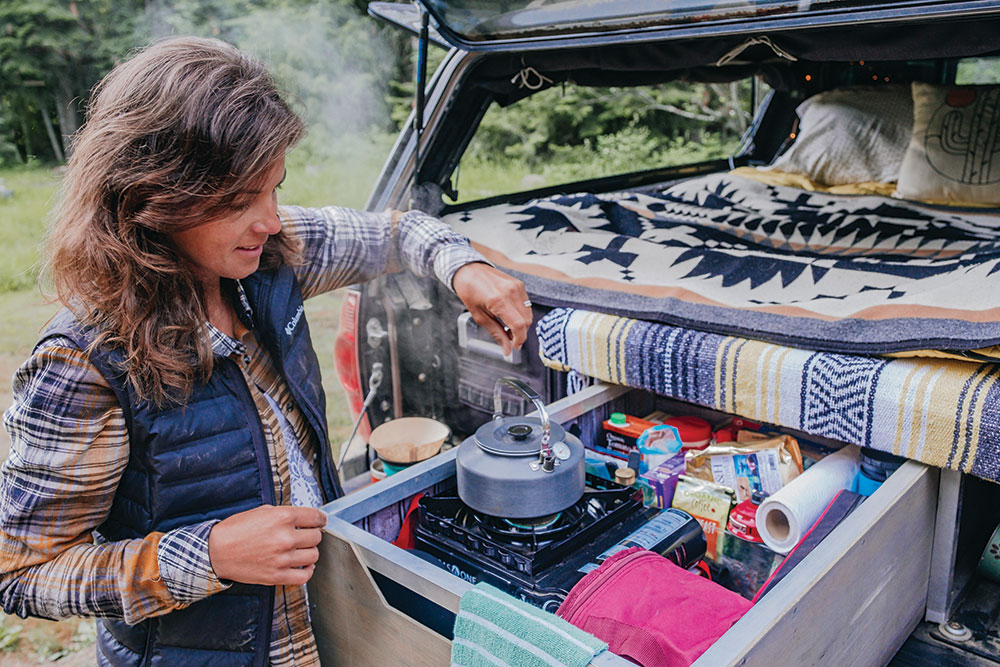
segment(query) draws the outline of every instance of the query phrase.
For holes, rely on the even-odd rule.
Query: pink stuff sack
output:
[[[677,667],[690,665],[752,607],[751,602],[713,582],[678,566],[659,554],[635,546],[612,555],[599,567],[589,573],[575,585],[556,613],[575,626],[607,642],[612,652],[635,663],[651,667]]]

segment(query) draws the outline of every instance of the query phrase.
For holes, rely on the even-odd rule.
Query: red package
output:
[[[703,449],[711,444],[712,432],[711,425],[706,420],[692,416],[682,416],[665,419],[663,423],[677,428],[684,449]]]

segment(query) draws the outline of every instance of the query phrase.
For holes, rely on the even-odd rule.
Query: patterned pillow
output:
[[[903,161],[897,186],[897,194],[905,198],[987,204],[1000,204],[1000,86],[950,86],[914,83],[912,89],[914,108],[914,123],[912,137]]]
[[[795,110],[800,120],[797,136],[791,147],[773,163],[772,168],[779,171],[801,174],[816,182],[829,186],[871,182],[895,182],[910,138],[913,115],[912,101],[909,85],[860,86],[836,89],[817,94],[803,101]]]

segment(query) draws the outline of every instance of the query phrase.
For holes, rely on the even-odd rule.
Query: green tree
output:
[[[587,147],[595,151],[602,138],[617,136],[619,141],[630,132],[634,134],[628,140],[640,146],[665,146],[677,139],[698,143],[709,136],[725,142],[734,141],[742,135],[751,118],[748,80],[727,84],[708,84],[681,82],[631,88],[590,88],[569,84],[553,87],[502,109],[493,106],[482,121],[471,149],[473,158],[519,160],[530,165],[552,159],[557,153],[571,147]]]
[[[5,0],[0,6],[0,88],[4,93],[0,110],[8,130],[8,141],[19,147],[25,159],[33,155],[61,162],[69,145],[68,138],[78,129],[82,115],[82,104],[87,100],[91,86],[112,66],[115,58],[133,43],[133,21],[141,2],[117,0],[92,0],[78,3],[71,0]],[[45,153],[40,152],[43,146],[49,147]]]

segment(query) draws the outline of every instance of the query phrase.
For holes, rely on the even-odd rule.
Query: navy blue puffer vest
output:
[[[110,541],[134,538],[212,519],[222,519],[239,512],[275,502],[269,460],[260,418],[241,371],[232,359],[217,356],[211,380],[195,389],[186,405],[159,409],[135,398],[133,390],[118,369],[119,354],[115,350],[97,349],[90,359],[109,382],[123,407],[130,440],[130,457],[114,499],[109,517],[98,529],[99,538]],[[267,665],[274,587],[236,584],[230,588],[179,610],[129,626],[122,621],[100,620],[98,636],[98,657],[102,665]],[[283,267],[273,271],[259,271],[242,282],[254,312],[253,325],[321,443],[319,479],[327,501],[342,494],[331,458],[319,366],[305,320],[300,289],[290,269]],[[65,310],[53,321],[43,338],[63,334],[84,350],[92,339]]]

